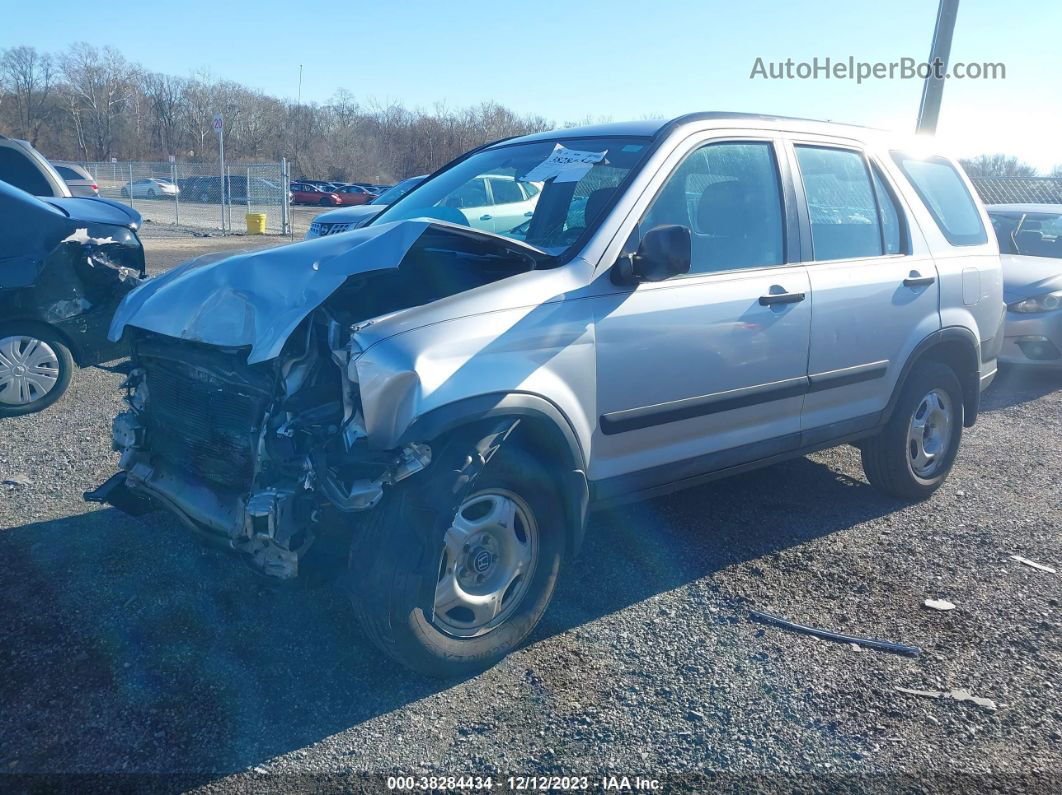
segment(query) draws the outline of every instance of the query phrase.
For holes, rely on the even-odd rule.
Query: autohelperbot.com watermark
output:
[[[767,60],[757,56],[749,75],[749,79],[784,80],[805,80],[820,79],[853,80],[860,84],[869,80],[918,79],[936,78],[977,79],[999,80],[1006,79],[1006,65],[1001,62],[955,62],[949,70],[940,59],[926,61],[905,57],[892,61],[880,61],[876,62],[859,60],[852,56],[837,59],[817,56],[809,60],[799,61],[789,58],[782,60]]]

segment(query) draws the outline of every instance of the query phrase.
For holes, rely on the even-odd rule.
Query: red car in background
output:
[[[347,185],[336,190],[335,193],[340,199],[340,204],[345,206],[366,204],[378,197],[378,195],[362,187],[355,185]]]
[[[293,204],[308,204],[328,206],[338,206],[344,203],[336,193],[323,191],[315,186],[307,184],[293,183],[290,187]]]

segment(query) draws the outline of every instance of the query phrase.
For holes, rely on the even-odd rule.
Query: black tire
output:
[[[963,424],[962,388],[953,370],[946,365],[936,362],[925,362],[915,366],[903,387],[888,423],[879,434],[863,442],[860,448],[863,468],[871,485],[883,492],[907,500],[924,500],[933,494],[949,475],[960,446]],[[923,402],[935,389],[945,393],[950,401],[951,420],[946,432],[947,445],[931,472],[921,475],[916,471],[909,434],[915,412],[923,408]]]
[[[330,206],[330,202],[327,198],[323,198],[318,201],[319,206]]]
[[[124,187],[121,190],[121,196],[126,198],[130,198],[129,197],[130,194],[128,189]]]
[[[383,651],[408,668],[431,677],[456,677],[470,675],[492,666],[526,640],[543,615],[552,596],[563,561],[567,533],[560,494],[547,469],[534,458],[511,445],[498,452],[474,484],[472,495],[499,489],[517,495],[530,510],[537,528],[538,557],[521,598],[515,602],[504,622],[477,637],[458,637],[443,630],[433,620],[435,595],[443,566],[443,539],[454,518],[424,504],[425,479],[444,475],[452,469],[435,465],[393,488],[354,536],[349,561],[349,584],[354,610],[368,637]]]
[[[148,197],[152,199],[156,198],[157,197],[157,193],[154,189],[150,189],[148,193]]]
[[[54,353],[58,371],[58,377],[51,389],[39,398],[24,404],[16,405],[0,402],[0,417],[11,417],[24,415],[40,411],[50,406],[60,399],[68,388],[75,365],[70,352],[62,338],[47,326],[39,323],[14,321],[16,322],[0,324],[0,340],[10,337],[31,337],[47,344]]]

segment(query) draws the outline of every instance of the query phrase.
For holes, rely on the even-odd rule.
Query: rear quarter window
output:
[[[899,152],[893,152],[892,157],[914,188],[948,242],[955,246],[978,245],[988,242],[988,236],[974,200],[955,167],[943,157],[918,158]]]

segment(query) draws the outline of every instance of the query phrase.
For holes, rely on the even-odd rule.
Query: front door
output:
[[[647,488],[793,449],[798,445],[802,402],[805,393],[811,316],[810,285],[805,267],[786,263],[782,193],[773,142],[744,140],[710,143],[693,150],[669,177],[637,226],[640,233],[664,223],[690,227],[694,250],[690,274],[668,280],[615,289],[594,299],[598,406],[590,475],[605,497],[639,488]]]

